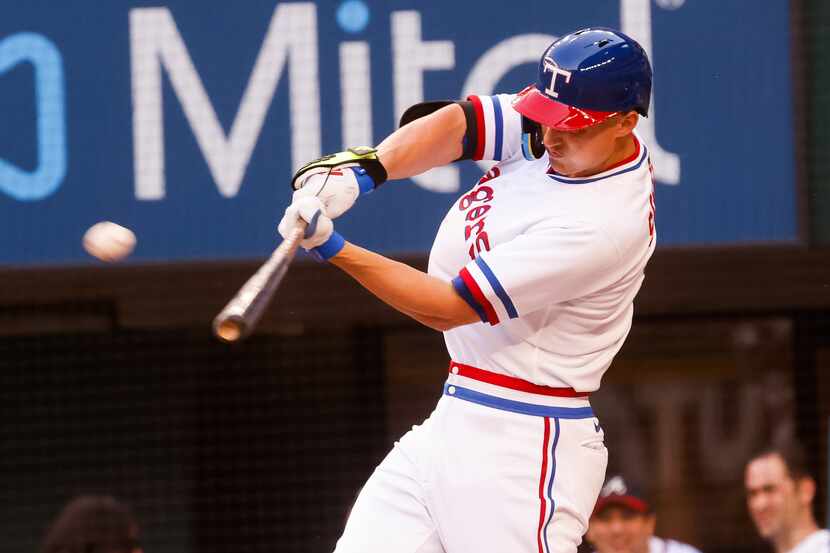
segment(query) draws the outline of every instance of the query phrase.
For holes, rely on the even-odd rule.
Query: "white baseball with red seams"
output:
[[[137,242],[135,234],[129,229],[110,221],[102,221],[89,228],[85,233],[82,240],[83,247],[91,255],[105,262],[117,262],[127,257],[133,250]]]
[[[499,162],[477,184],[454,203],[442,222],[430,254],[428,273],[452,284],[483,321],[446,330],[444,336],[452,362],[442,398],[428,420],[405,435],[369,479],[354,506],[345,531],[336,548],[336,553],[467,553],[471,551],[501,553],[575,553],[605,477],[607,458],[603,431],[589,404],[588,393],[598,389],[603,375],[629,332],[633,313],[632,302],[644,279],[644,268],[655,247],[653,188],[647,149],[635,135],[636,154],[601,173],[584,178],[569,178],[549,172],[547,158],[527,162],[521,151],[521,116],[511,108],[512,95],[471,98],[479,124],[476,158]]]

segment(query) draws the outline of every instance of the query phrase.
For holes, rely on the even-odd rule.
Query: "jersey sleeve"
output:
[[[477,127],[476,148],[472,159],[477,160],[506,161],[516,156],[522,156],[521,145],[522,132],[521,115],[511,106],[514,95],[504,94],[490,96],[482,96],[472,95],[467,98],[472,104],[475,112]]]
[[[617,248],[604,232],[588,224],[574,224],[567,226],[548,226],[533,228],[510,241],[496,246],[492,250],[483,252],[461,270],[452,283],[456,291],[478,314],[482,321],[492,325],[530,313],[551,304],[566,302],[602,289],[620,278],[615,268],[618,264],[619,256]]]

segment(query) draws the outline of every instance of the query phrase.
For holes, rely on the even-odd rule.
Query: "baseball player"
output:
[[[815,479],[808,472],[805,452],[799,444],[789,443],[784,445],[767,447],[752,457],[745,468],[745,483],[748,509],[760,535],[771,543],[776,553],[830,553],[830,531],[818,527],[812,510],[816,489]]]
[[[607,458],[602,429],[588,401],[630,330],[634,299],[644,278],[644,268],[655,247],[653,187],[647,148],[634,132],[639,117],[648,114],[652,72],[645,52],[634,40],[615,30],[591,27],[564,36],[542,53],[536,82],[515,95],[473,96],[458,102],[430,102],[411,107],[402,117],[402,126],[374,149],[353,149],[312,161],[294,175],[295,196],[278,228],[284,237],[300,217],[309,223],[302,246],[348,273],[381,300],[424,324],[443,332],[451,361],[443,394],[431,416],[403,437],[372,474],[356,500],[336,553],[466,553],[471,552],[574,553],[581,540],[603,481]],[[437,232],[426,273],[358,247],[334,232],[332,219],[344,213],[360,195],[371,192],[387,179],[403,179],[460,159],[492,160],[498,163],[452,205]]]
[[[656,517],[650,503],[643,493],[629,483],[619,474],[608,479],[601,491],[590,520],[587,538],[594,547],[596,553],[700,553],[697,549],[687,544],[654,536]]]

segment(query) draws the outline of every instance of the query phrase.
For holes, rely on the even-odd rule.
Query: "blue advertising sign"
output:
[[[30,0],[5,7],[0,23],[0,192],[1,265],[91,263],[81,246],[83,231],[99,220],[113,220],[134,230],[139,239],[132,261],[152,261],[262,257],[278,242],[274,227],[290,197],[288,182],[295,168],[309,159],[350,146],[376,144],[395,128],[400,113],[424,99],[459,99],[471,93],[515,92],[532,82],[539,55],[558,36],[587,25],[618,27],[641,42],[652,58],[656,78],[651,115],[638,128],[649,145],[655,170],[658,231],[661,245],[704,245],[797,240],[788,1],[770,0],[763,11],[713,0],[599,0],[587,3],[538,1],[513,7],[495,0],[464,3],[363,0],[307,2],[172,0],[157,2],[114,0],[107,2]],[[483,173],[474,162],[464,162],[406,181],[389,183],[336,222],[339,231],[359,244],[385,252],[426,252],[446,208]]]

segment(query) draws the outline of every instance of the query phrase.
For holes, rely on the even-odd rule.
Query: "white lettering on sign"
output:
[[[164,124],[162,70],[166,73],[220,193],[227,198],[237,196],[281,76],[287,72],[292,166],[297,167],[321,154],[320,91],[316,4],[310,2],[280,3],[275,10],[229,132],[225,132],[168,8],[137,8],[130,11],[130,24],[135,192],[137,199],[158,200],[166,197]],[[406,108],[424,100],[424,72],[455,69],[455,44],[450,40],[422,40],[421,13],[408,9],[391,13],[392,71],[395,123]],[[339,47],[342,137],[343,147],[374,144],[371,80],[374,72],[370,62],[370,44],[365,41],[345,41]],[[494,93],[496,85],[513,67],[537,62],[538,55],[558,37],[542,34],[523,34],[501,41],[484,52],[469,71],[460,96]],[[641,119],[638,129],[651,151],[656,180],[664,184],[679,184],[681,169],[679,155],[666,150],[656,141],[654,93],[648,118]],[[638,40],[653,61],[650,0],[620,0],[622,30]],[[455,166],[445,166],[412,179],[418,186],[436,192],[454,192],[459,189],[460,173]],[[547,93],[556,98],[572,75],[551,62],[544,65],[552,73]]]
[[[163,110],[161,69],[166,70],[177,98],[180,102],[220,193],[226,197],[234,197],[238,192],[284,67],[288,63],[289,81],[292,165],[296,167],[320,155],[320,109],[318,67],[316,6],[311,3],[286,3],[276,8],[230,131],[226,136],[169,10],[165,8],[143,8],[130,10],[135,190],[137,199],[157,200],[165,197]]]
[[[664,184],[671,185],[679,184],[681,173],[681,166],[679,156],[666,150],[658,143],[655,128],[656,115],[655,106],[655,92],[652,88],[651,100],[648,117],[640,119],[637,130],[648,145],[654,168],[655,179]],[[648,55],[653,67],[655,66],[652,44],[651,0],[621,0],[621,23],[622,31],[636,40],[641,45]]]
[[[426,70],[447,70],[455,67],[454,45],[452,41],[421,41],[421,17],[418,11],[399,11],[391,13],[392,43],[394,66],[394,106],[396,123],[407,108],[424,100],[424,92],[423,75]],[[443,166],[431,170],[411,179],[420,187],[437,192],[454,192],[458,190],[460,178],[458,168],[451,166]]]
[[[363,41],[348,41],[340,44],[339,53],[341,93],[341,114],[342,142],[343,148],[362,146],[370,146],[374,144],[372,128],[371,89],[371,79],[370,48],[368,43]]]

